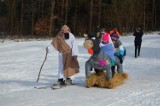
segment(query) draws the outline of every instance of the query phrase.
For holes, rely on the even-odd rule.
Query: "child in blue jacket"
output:
[[[119,39],[119,38],[112,36],[111,38],[114,45],[114,50],[115,48],[114,54],[116,59],[115,60],[115,65],[116,63],[118,73],[121,74],[123,73],[123,68],[122,64],[126,55],[126,49],[125,48]],[[112,73],[116,73],[114,72],[112,71]]]
[[[114,72],[115,67],[114,69],[115,65],[115,61],[114,50],[114,46],[112,42],[111,40],[110,42],[110,36],[107,32],[106,34],[102,36],[102,40],[100,44],[101,51],[107,56],[110,58],[111,68],[113,74],[112,75],[113,78],[114,74],[113,76]]]

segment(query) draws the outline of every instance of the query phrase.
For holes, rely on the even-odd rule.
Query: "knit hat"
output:
[[[109,34],[107,32],[102,38],[103,41],[105,42],[109,42]]]
[[[111,39],[115,41],[119,39],[119,36],[115,35],[117,34],[112,34],[111,37]]]

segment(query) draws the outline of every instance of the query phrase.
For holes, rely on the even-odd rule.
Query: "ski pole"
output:
[[[39,80],[42,68],[44,64],[47,59],[47,56],[48,52],[46,52],[45,58],[40,68],[39,75],[38,73],[37,83]]]

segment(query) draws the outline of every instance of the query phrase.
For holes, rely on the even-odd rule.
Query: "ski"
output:
[[[46,89],[52,87],[50,86],[36,86],[33,88],[40,89]]]
[[[60,85],[62,86],[55,84],[53,84],[51,88],[53,90],[60,89],[68,86],[77,85],[74,83],[70,85]]]
[[[60,86],[56,84],[45,86],[36,86],[33,88],[38,89],[44,89],[51,88],[53,90],[59,89],[69,86],[76,85],[76,83],[71,84],[73,85],[66,85]]]
[[[56,90],[54,89],[59,89],[67,86],[65,85],[61,85],[53,84],[51,87],[51,89]]]

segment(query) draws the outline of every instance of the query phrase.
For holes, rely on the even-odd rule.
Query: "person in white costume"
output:
[[[73,75],[79,72],[79,66],[77,58],[79,53],[77,44],[76,40],[74,36],[71,32],[69,27],[67,25],[63,25],[60,32],[58,33],[56,37],[48,47],[46,47],[46,52],[49,53],[49,52],[57,50],[59,52],[58,57],[59,64],[58,75],[58,79],[57,84],[62,85],[70,85],[72,84],[72,80],[74,76]]]

